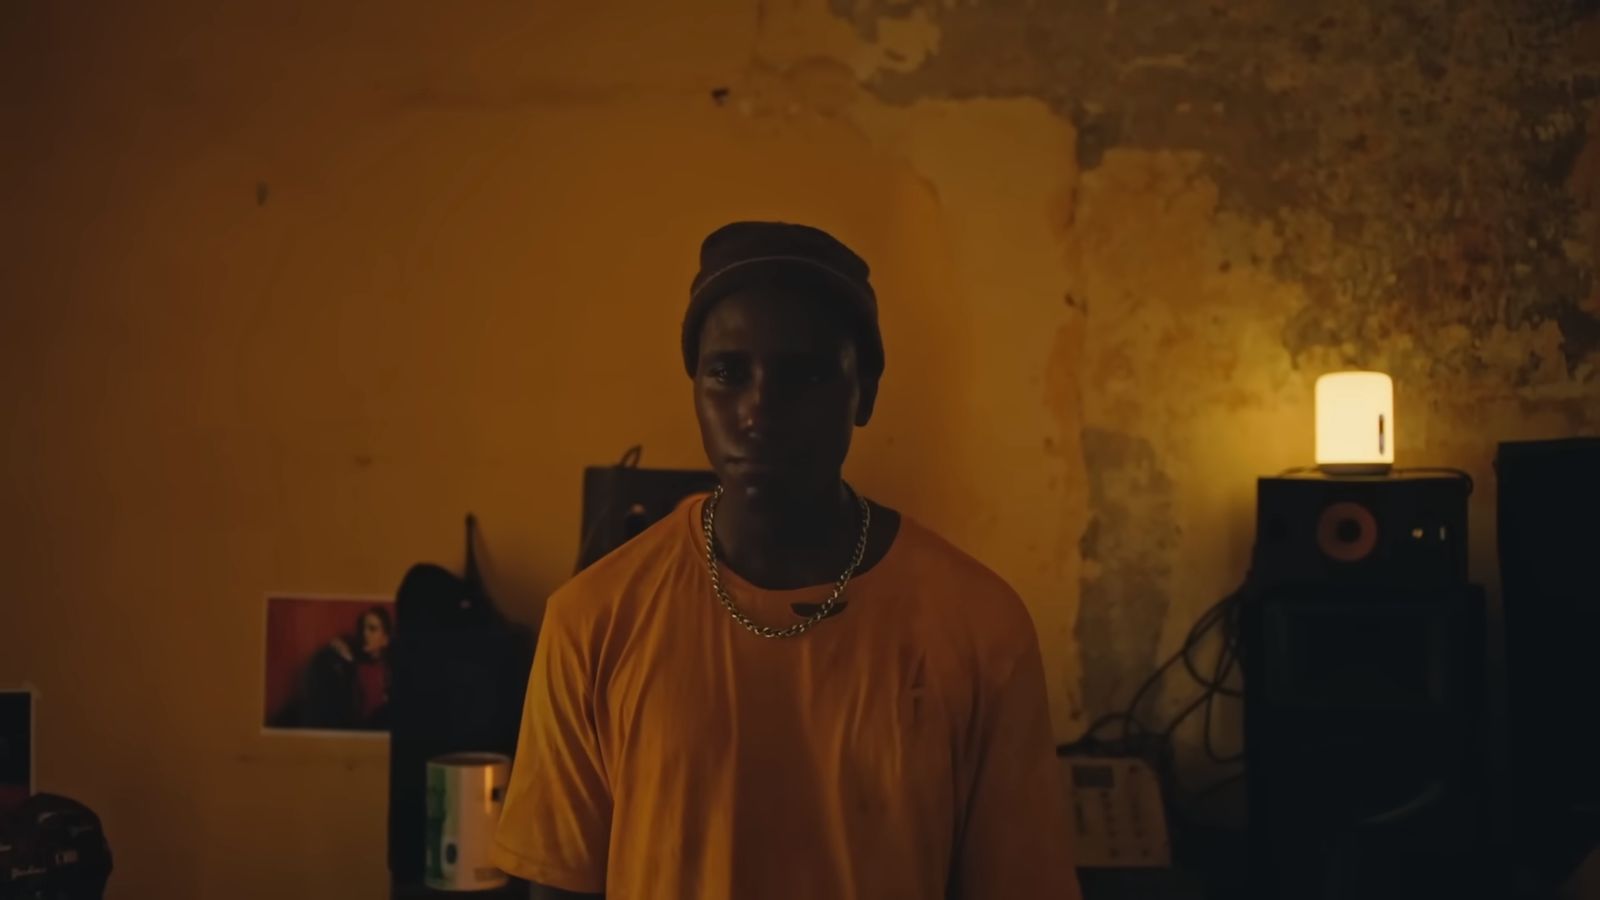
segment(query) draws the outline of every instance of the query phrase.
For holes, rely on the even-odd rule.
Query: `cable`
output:
[[[1179,725],[1197,710],[1204,706],[1214,693],[1206,690],[1187,705],[1171,719],[1161,735],[1161,740],[1169,745]]]
[[[1243,750],[1225,757],[1217,752],[1214,744],[1212,723],[1214,706],[1213,701],[1219,691],[1207,693],[1203,723],[1203,734],[1202,747],[1208,759],[1217,764],[1224,765],[1240,762],[1245,758]],[[1213,681],[1219,685],[1225,681],[1239,659],[1237,651],[1238,638],[1236,634],[1231,633],[1226,635],[1223,651],[1219,655]],[[1233,691],[1228,696],[1242,696],[1242,691]]]
[[[1230,633],[1234,624],[1231,619],[1226,622],[1228,628],[1224,633],[1224,649],[1219,655],[1217,664],[1213,670],[1213,674],[1209,679],[1199,671],[1188,651],[1194,648],[1186,646],[1183,657],[1183,661],[1190,677],[1203,688],[1229,697],[1242,698],[1242,691],[1227,686],[1222,682],[1226,675],[1218,671],[1224,668],[1224,661],[1230,650],[1233,640]],[[1219,614],[1225,617],[1231,617],[1236,606],[1229,601],[1229,605],[1221,609]],[[1238,594],[1237,590],[1229,599]]]
[[[1096,719],[1085,732],[1084,739],[1091,742],[1098,742],[1097,732],[1104,726],[1119,722],[1127,723],[1127,716],[1123,713],[1118,712],[1105,714]]]
[[[1193,622],[1178,649],[1165,659],[1140,683],[1124,710],[1098,715],[1077,741],[1056,747],[1058,755],[1121,755],[1141,758],[1152,767],[1162,788],[1163,803],[1174,823],[1194,824],[1185,806],[1245,777],[1243,766],[1195,792],[1183,791],[1176,771],[1174,737],[1184,722],[1200,712],[1203,722],[1203,747],[1207,758],[1217,765],[1237,765],[1244,762],[1244,751],[1224,756],[1216,747],[1213,723],[1217,696],[1242,698],[1242,688],[1229,682],[1240,664],[1239,616],[1252,584],[1248,575],[1242,584],[1204,610]],[[1201,691],[1158,727],[1148,726],[1139,711],[1142,705],[1169,670],[1180,664]],[[1197,649],[1219,626],[1223,632],[1215,658],[1204,666],[1195,655]],[[1121,729],[1115,738],[1102,737],[1102,733],[1118,725]]]
[[[1243,594],[1242,586],[1214,603],[1201,614],[1192,626],[1179,650],[1163,661],[1140,686],[1122,714],[1123,730],[1122,738],[1125,745],[1129,743],[1132,728],[1136,726],[1147,733],[1152,733],[1138,717],[1138,709],[1145,696],[1160,680],[1167,670],[1180,661],[1184,662],[1187,671],[1208,693],[1216,691],[1220,686],[1200,676],[1189,654],[1211,630],[1220,623],[1228,621],[1234,605],[1238,603]]]
[[[1149,733],[1149,729],[1145,727],[1136,714],[1137,707],[1145,695],[1160,679],[1163,674],[1182,658],[1181,650],[1164,661],[1141,685],[1134,695],[1124,713],[1120,714],[1119,719],[1123,722],[1122,740],[1125,746],[1130,742],[1130,726],[1135,726],[1144,732]]]
[[[1196,631],[1193,626],[1183,645],[1178,651],[1166,659],[1139,687],[1121,717],[1123,724],[1122,740],[1126,745],[1130,737],[1130,726],[1137,726],[1148,732],[1138,718],[1137,710],[1146,693],[1158,682],[1163,674],[1184,657],[1195,637]],[[1206,620],[1216,608],[1215,604],[1211,609],[1207,610],[1197,622],[1196,627]]]
[[[1191,675],[1203,689],[1201,695],[1170,722],[1164,734],[1169,740],[1181,723],[1198,708],[1203,708],[1203,750],[1212,762],[1224,765],[1243,761],[1243,752],[1227,756],[1220,755],[1215,748],[1212,723],[1216,696],[1243,697],[1242,689],[1227,687],[1227,681],[1239,659],[1236,615],[1239,605],[1236,599],[1223,609],[1225,627],[1222,646],[1219,650],[1209,678],[1202,676],[1186,655],[1185,661]],[[1241,595],[1236,591],[1234,599]]]

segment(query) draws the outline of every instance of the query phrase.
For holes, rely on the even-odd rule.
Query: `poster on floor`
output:
[[[307,735],[386,735],[389,725],[390,658],[389,649],[395,630],[395,607],[392,598],[294,594],[270,594],[266,597],[265,668],[262,726],[265,731]]]
[[[17,808],[33,793],[35,696],[29,688],[16,689],[0,689],[0,817]]]

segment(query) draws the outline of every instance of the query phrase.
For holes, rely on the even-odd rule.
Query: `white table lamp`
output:
[[[1368,371],[1346,371],[1326,374],[1318,378],[1315,387],[1315,422],[1316,462],[1319,469],[1328,474],[1387,474],[1394,463],[1395,438],[1393,384],[1389,374]]]

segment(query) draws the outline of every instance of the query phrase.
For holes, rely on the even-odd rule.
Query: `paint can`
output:
[[[503,755],[487,753],[454,753],[432,758],[427,762],[426,783],[427,797],[425,883],[430,888],[452,891],[491,890],[505,885],[509,877],[490,862],[490,850],[503,805],[512,760]]]

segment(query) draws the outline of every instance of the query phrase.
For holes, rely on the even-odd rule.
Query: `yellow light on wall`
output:
[[[1389,375],[1380,372],[1348,371],[1325,374],[1317,379],[1315,390],[1315,417],[1316,463],[1321,470],[1330,474],[1381,474],[1389,471],[1394,461],[1395,434],[1393,406],[1393,384]]]

